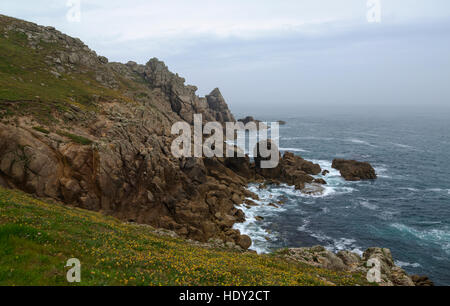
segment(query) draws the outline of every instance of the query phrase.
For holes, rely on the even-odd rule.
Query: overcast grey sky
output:
[[[199,87],[199,94],[204,95],[216,87],[220,88],[233,112],[255,114],[271,112],[281,114],[325,112],[345,113],[350,112],[368,113],[379,112],[442,112],[450,110],[450,0],[381,0],[381,23],[367,23],[367,0],[282,0],[149,0],[81,0],[81,22],[69,22],[66,17],[68,9],[66,0],[0,0],[0,13],[46,25],[51,25],[68,34],[81,39],[99,54],[107,56],[111,61],[126,62],[131,59],[143,64],[153,56],[164,60],[171,70],[185,77],[188,83]]]

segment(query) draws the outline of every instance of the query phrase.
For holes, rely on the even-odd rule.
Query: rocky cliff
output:
[[[256,196],[245,189],[249,181],[275,179],[301,187],[314,180],[309,174],[320,173],[320,167],[289,154],[284,157],[280,166],[272,171],[264,171],[247,158],[175,158],[169,151],[174,136],[170,133],[172,124],[179,121],[193,122],[193,114],[201,113],[204,121],[235,121],[219,89],[215,89],[205,97],[196,96],[196,86],[185,85],[185,80],[170,71],[164,63],[153,57],[145,66],[130,61],[126,64],[108,62],[107,58],[98,55],[79,40],[63,34],[51,27],[45,27],[0,15],[0,156],[0,185],[20,189],[40,197],[49,197],[68,204],[113,215],[122,219],[168,229],[188,238],[203,241],[213,238],[236,244],[245,249],[251,245],[251,240],[232,228],[235,222],[243,222],[245,215],[234,206]]]
[[[239,232],[231,229],[234,222],[243,219],[243,214],[235,208],[234,204],[249,195],[243,188],[245,180],[226,167],[221,161],[213,160],[205,164],[201,159],[174,159],[169,151],[173,136],[169,133],[173,122],[182,121],[192,122],[194,113],[202,113],[205,121],[235,121],[218,88],[205,97],[198,97],[194,86],[185,85],[184,79],[170,72],[164,63],[154,58],[145,65],[111,63],[104,57],[98,56],[78,39],[67,36],[50,27],[45,27],[0,15],[0,179],[0,185],[21,189],[37,196],[57,199],[69,204],[113,215],[125,220],[148,224],[173,230],[182,235],[199,240],[218,237],[248,246],[248,237],[240,237]]]

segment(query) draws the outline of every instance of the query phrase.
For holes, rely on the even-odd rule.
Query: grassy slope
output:
[[[314,268],[309,266],[287,262],[272,255],[261,256],[250,253],[243,253],[227,250],[202,248],[178,239],[154,235],[149,227],[125,224],[115,219],[96,213],[35,199],[21,192],[0,188],[0,285],[67,285],[65,278],[66,271],[65,264],[68,259],[74,257],[80,259],[82,266],[82,285],[271,285],[326,285],[325,279],[339,285],[366,284],[363,277]]]
[[[3,33],[4,29],[12,19],[4,17],[0,19],[0,118],[15,115],[31,115],[44,124],[50,124],[53,120],[50,112],[55,111],[64,112],[68,110],[70,105],[75,105],[80,108],[95,111],[96,107],[93,96],[97,96],[106,99],[130,102],[130,98],[121,94],[123,88],[129,87],[129,83],[118,77],[120,82],[118,90],[114,90],[104,87],[96,81],[95,72],[89,67],[78,67],[77,72],[67,73],[58,78],[50,73],[50,68],[45,62],[47,56],[53,56],[59,51],[64,49],[60,43],[40,43],[41,50],[34,50],[29,47],[27,38],[24,33],[9,31],[7,38]],[[14,108],[4,102],[15,102]]]

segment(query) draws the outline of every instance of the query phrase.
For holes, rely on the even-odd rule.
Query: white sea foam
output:
[[[321,140],[330,141],[335,139],[333,138],[327,137],[323,137],[307,136],[298,136],[294,137],[282,137],[283,140]]]
[[[314,163],[318,163],[323,170],[327,170],[331,173],[325,176],[319,175],[314,177],[321,177],[325,178],[328,184],[323,186],[324,190],[322,194],[311,195],[305,194],[291,186],[284,184],[277,186],[272,186],[267,189],[259,189],[257,184],[250,184],[247,189],[259,196],[259,201],[255,201],[259,206],[246,207],[244,204],[238,207],[246,214],[246,221],[243,223],[235,224],[234,228],[239,230],[242,234],[246,234],[252,238],[253,243],[250,249],[257,251],[259,253],[265,253],[269,252],[269,244],[268,239],[272,241],[280,239],[276,231],[268,232],[262,228],[267,224],[266,218],[280,213],[289,209],[295,209],[289,206],[294,205],[296,210],[302,209],[298,206],[299,201],[304,205],[315,205],[314,198],[319,198],[335,196],[341,194],[345,194],[355,192],[355,188],[347,186],[348,183],[341,177],[339,171],[331,167],[332,162],[323,160],[313,160]],[[356,249],[355,245],[351,247],[346,246],[349,240],[342,238],[334,241],[330,237],[327,244],[328,248],[335,250],[341,250],[345,245],[347,249]],[[290,200],[295,199],[299,200],[286,203],[277,208],[269,205],[271,203],[276,203],[286,195]],[[310,220],[306,220],[304,224],[297,229],[306,231]],[[325,214],[329,213],[329,208],[325,207],[321,210]],[[257,215],[262,217],[266,220],[260,221],[256,220]],[[313,237],[319,233],[308,233]]]
[[[450,194],[450,189],[434,188],[429,188],[427,189],[424,190],[428,192],[441,193]]]
[[[345,250],[353,252],[358,254],[362,256],[363,252],[360,247],[356,245],[356,240],[349,238],[333,238],[326,235],[322,233],[310,233],[311,236],[315,238],[323,244],[324,244],[325,248],[332,252],[337,253],[337,252]]]
[[[381,219],[386,221],[393,220],[396,215],[400,213],[398,211],[388,210],[383,210],[377,217]]]
[[[395,265],[401,268],[408,267],[418,268],[422,266],[418,263],[411,263],[399,261],[395,261]]]
[[[389,143],[391,144],[398,147],[402,148],[407,149],[415,150],[415,148],[411,146],[403,144],[397,143]]]
[[[314,160],[309,160],[314,163],[319,164],[322,170],[326,170],[330,173],[327,175],[323,177],[325,178],[334,177],[338,177],[340,178],[341,176],[339,171],[333,168],[332,167],[332,162],[327,160],[320,160],[312,159]],[[341,181],[344,182],[343,178]]]
[[[419,190],[415,188],[407,187],[402,187],[398,189],[407,190],[413,192],[418,192]]]
[[[354,138],[348,138],[350,139],[345,139],[345,141],[353,143],[358,144],[364,145],[372,147],[377,147],[377,146],[370,143],[366,141]]]
[[[245,214],[247,220],[243,223],[236,223],[232,228],[239,230],[243,234],[248,235],[252,240],[252,245],[250,249],[255,251],[260,254],[269,252],[268,246],[267,239],[273,240],[277,239],[277,233],[269,232],[262,228],[262,222],[256,220],[256,217],[260,216],[264,218],[270,216],[270,208],[262,204],[261,206],[257,206],[248,208],[244,206],[240,207]]]
[[[277,202],[282,194],[276,191],[274,192],[264,189],[259,189],[257,184],[251,184],[248,188],[248,190],[258,195],[259,200],[252,200],[259,205],[257,206],[250,206],[242,205],[238,207],[245,213],[246,219],[244,223],[238,223],[233,226],[234,229],[238,229],[241,233],[249,236],[252,240],[252,246],[249,248],[259,253],[266,253],[270,252],[268,245],[268,240],[276,240],[279,238],[277,233],[274,231],[269,232],[264,229],[262,225],[267,224],[264,220],[269,217],[287,210],[283,206],[275,207],[268,205],[271,203]],[[256,217],[263,217],[264,221],[258,221]]]
[[[285,184],[283,184],[278,187],[282,192],[291,197],[296,198],[302,198],[306,199],[311,198],[321,198],[328,197],[339,194],[343,194],[350,193],[356,190],[355,188],[349,187],[340,187],[342,186],[336,187],[328,185],[323,185],[324,191],[320,194],[306,194],[300,191],[301,190],[296,190],[294,186],[290,186]]]
[[[314,231],[308,228],[310,224],[309,219],[305,219],[303,225],[297,228],[298,231],[306,233],[310,236],[318,240],[324,247],[333,252],[337,252],[345,250],[351,251],[360,255],[364,254],[360,247],[356,245],[356,240],[349,238],[333,238],[319,231]]]
[[[407,187],[402,187],[398,189],[407,190],[413,192],[430,192],[437,193],[450,194],[450,189],[435,188],[419,189]]]
[[[412,235],[417,238],[426,241],[430,241],[439,245],[440,245],[443,250],[448,254],[450,254],[450,231],[448,228],[440,229],[418,230],[409,226],[403,224],[397,223],[393,223],[391,226],[402,232]]]
[[[303,221],[303,225],[300,226],[296,229],[301,232],[305,232],[310,223],[310,220],[308,219],[304,219]]]
[[[369,203],[371,202],[367,200],[362,200],[359,202],[360,206],[361,206],[370,210],[377,210],[379,207],[377,205]]]
[[[374,168],[378,177],[381,178],[391,178],[391,176],[387,174],[388,172],[387,166],[385,165],[377,165],[379,166],[374,166]]]
[[[284,151],[299,152],[310,152],[308,151],[303,149],[297,148],[279,148],[279,151]]]

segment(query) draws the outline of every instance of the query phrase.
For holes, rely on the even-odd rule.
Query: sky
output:
[[[108,57],[110,61],[126,62],[131,60],[144,64],[153,56],[165,61],[171,71],[178,73],[190,84],[197,86],[199,95],[207,94],[216,87],[220,88],[233,113],[245,115],[272,114],[339,114],[356,113],[361,114],[450,113],[450,0],[369,0],[326,0],[220,0],[80,0],[80,21],[69,18],[77,0],[0,0],[0,13],[54,27],[67,34],[79,38],[99,54]],[[380,14],[373,15],[378,22],[369,22],[368,12],[377,12],[378,7]]]

